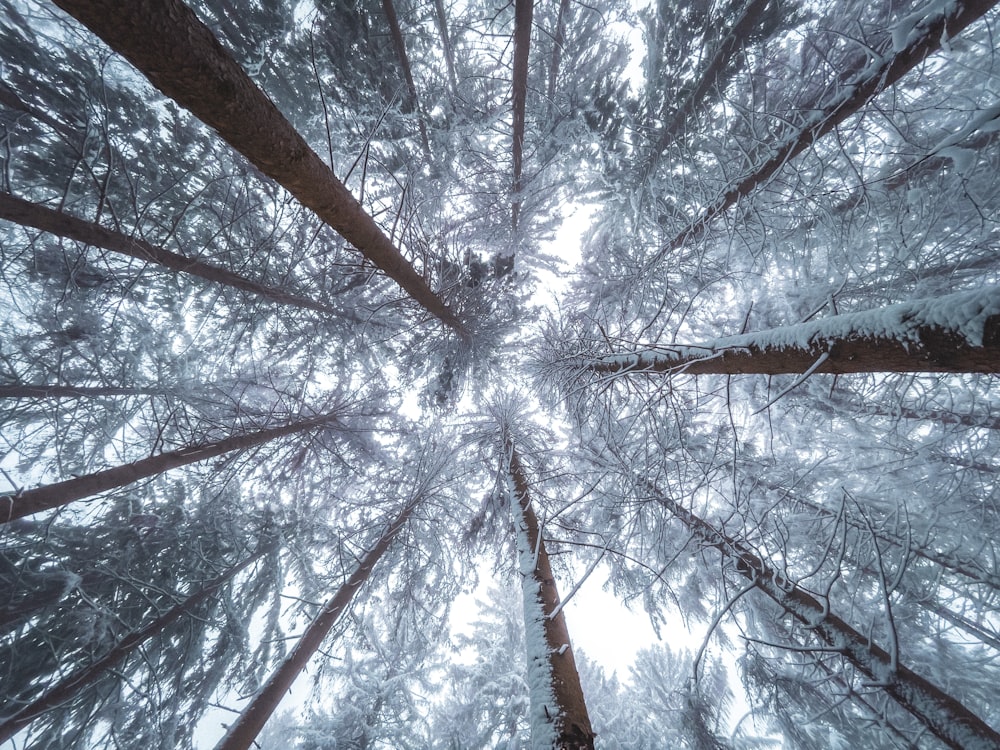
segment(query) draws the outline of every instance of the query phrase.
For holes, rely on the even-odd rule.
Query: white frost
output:
[[[915,300],[872,310],[833,316],[824,320],[780,327],[761,332],[719,338],[703,346],[682,346],[653,350],[658,357],[686,359],[693,357],[703,357],[725,350],[755,348],[774,350],[791,348],[808,349],[822,343],[861,338],[892,339],[906,343],[919,341],[919,329],[933,327],[955,332],[973,346],[982,346],[986,319],[1000,314],[1000,287],[993,286],[970,292],[962,292],[935,298]],[[627,360],[629,355],[620,355],[612,359]]]
[[[511,490],[512,510],[516,518],[516,535],[517,549],[522,577],[527,665],[526,677],[529,688],[530,709],[529,714],[531,745],[534,750],[553,750],[556,742],[556,721],[558,717],[557,703],[552,687],[552,677],[549,659],[550,654],[545,635],[546,618],[540,596],[540,582],[533,576],[537,551],[529,543],[527,529],[523,516]]]

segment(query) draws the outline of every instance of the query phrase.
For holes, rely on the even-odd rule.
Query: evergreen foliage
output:
[[[0,732],[17,732],[3,748],[212,748],[247,706],[262,749],[464,748],[1000,748],[1000,399],[1000,79],[993,0],[721,0],[469,3],[422,0],[0,0]],[[585,589],[601,587],[651,623],[659,640],[634,644],[635,661],[612,670],[563,640],[603,620]],[[253,702],[283,663],[300,676],[277,714]],[[607,629],[608,643],[635,637]]]

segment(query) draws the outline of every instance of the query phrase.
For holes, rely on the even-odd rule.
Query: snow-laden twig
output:
[[[762,407],[752,413],[752,415],[758,414],[768,409],[775,403],[791,391],[803,383],[824,363],[829,359],[829,352],[824,352],[805,372],[790,385],[783,390]]]
[[[553,620],[558,616],[565,604],[569,602],[603,559],[603,558],[610,544],[610,540],[605,546],[600,555],[598,555],[585,572],[583,576],[575,583],[573,587],[565,597],[561,599],[557,606],[547,615],[548,619]]]
[[[747,593],[757,587],[756,579],[749,582],[738,591],[725,605],[717,614],[710,625],[692,665],[692,675],[694,683],[697,686],[699,679],[700,664],[711,637],[723,617],[735,604],[735,603]]]

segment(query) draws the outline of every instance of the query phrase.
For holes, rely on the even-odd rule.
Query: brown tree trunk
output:
[[[513,41],[512,85],[512,130],[513,134],[512,149],[513,169],[512,192],[512,230],[516,235],[521,205],[523,150],[525,127],[525,117],[531,28],[533,13],[533,0],[514,0],[515,14]]]
[[[756,168],[753,173],[742,178],[703,212],[700,217],[686,227],[656,255],[656,260],[701,236],[713,220],[768,181],[783,166],[859,110],[879,93],[894,85],[904,75],[940,48],[942,38],[953,38],[969,25],[981,17],[996,4],[996,0],[958,0],[945,6],[945,11],[934,15],[916,26],[914,39],[903,51],[893,54],[891,39],[886,39],[876,50],[881,62],[865,69],[862,75],[844,86],[844,92],[817,112],[801,130],[773,148],[770,157]]]
[[[253,281],[220,267],[183,256],[153,245],[143,240],[131,237],[59,211],[26,201],[6,193],[0,193],[0,218],[9,221],[124,255],[140,260],[258,295],[270,301],[334,315],[340,314],[335,308]]]
[[[439,32],[441,36],[442,44],[450,88],[452,97],[457,96],[458,88],[455,60],[448,27],[447,19],[444,7],[443,0],[434,0],[436,18]]]
[[[647,373],[678,374],[784,374],[808,372],[842,374],[879,372],[954,373],[1000,373],[1000,287],[989,287],[980,291],[958,293],[930,300],[919,300],[890,306],[876,311],[837,315],[824,320],[773,329],[764,332],[725,337],[700,345],[678,345],[597,357],[570,357],[563,365],[601,374]]]
[[[56,4],[75,17],[131,63],[161,91],[211,127],[261,171],[280,184],[396,282],[418,303],[465,338],[469,333],[454,313],[435,293],[333,173],[197,17],[181,0],[55,0]]]
[[[394,5],[392,0],[382,0],[382,5],[389,27],[395,53],[403,73],[407,91],[407,105],[403,108],[403,112],[412,112],[416,115],[423,148],[427,159],[431,161],[431,152],[425,123],[419,107],[419,101],[403,36]]]
[[[274,548],[266,547],[260,549],[245,560],[205,585],[181,603],[171,608],[144,627],[126,636],[107,653],[92,664],[65,678],[48,690],[40,697],[19,710],[0,725],[0,743],[4,743],[42,714],[63,703],[72,700],[75,695],[89,687],[109,669],[125,658],[144,642],[158,634],[185,614],[191,614],[198,606],[239,573]]]
[[[283,426],[231,437],[215,442],[202,445],[192,445],[98,472],[0,497],[0,523],[6,523],[25,516],[63,506],[71,502],[157,475],[171,469],[206,460],[233,451],[254,447],[283,436],[290,435],[334,422],[339,414],[327,414]]]
[[[560,0],[555,29],[552,40],[552,50],[547,91],[547,105],[550,119],[551,119],[557,87],[559,71],[565,38],[565,29],[566,17],[569,12],[570,0]]]
[[[915,421],[926,421],[948,426],[955,425],[981,429],[1000,430],[1000,417],[980,414],[960,414],[947,410],[906,407],[898,404],[888,405],[873,403],[852,402],[841,398],[831,398],[828,404],[821,402],[814,407],[831,414],[851,417],[858,415],[878,416],[896,420],[903,419]]]
[[[702,545],[718,549],[733,565],[734,570],[777,603],[788,614],[808,628],[828,647],[840,654],[915,717],[946,745],[957,750],[972,748],[992,748],[1000,750],[1000,734],[953,697],[894,660],[886,651],[872,644],[871,639],[829,612],[827,607],[812,595],[777,573],[743,544],[727,536],[658,491],[652,483],[641,481],[642,485],[658,503],[684,524]]]
[[[163,394],[164,390],[158,389],[100,386],[91,387],[79,386],[51,385],[33,385],[22,384],[18,385],[0,385],[0,399],[40,399],[53,398],[57,399],[70,398],[97,398],[119,396],[146,396]]]
[[[512,510],[524,536],[524,549],[520,549],[522,575],[529,576],[530,596],[536,599],[543,617],[544,639],[548,652],[547,665],[531,664],[532,655],[529,644],[529,684],[533,667],[545,670],[550,683],[554,705],[542,707],[545,715],[551,719],[556,739],[554,747],[560,750],[593,750],[595,734],[592,729],[575,661],[564,614],[561,608],[558,592],[536,516],[531,506],[528,481],[518,454],[512,443],[508,442],[509,471],[519,508]],[[530,621],[532,604],[529,600],[529,585],[525,586],[526,640],[531,643],[531,629],[538,626],[537,622]]]
[[[388,549],[393,539],[412,514],[417,504],[411,503],[396,518],[373,547],[366,554],[347,581],[327,603],[306,630],[291,653],[270,677],[260,691],[242,711],[240,716],[217,746],[215,750],[248,750],[293,683],[309,661],[358,590],[369,578],[375,565]]]
[[[660,131],[655,144],[640,171],[640,184],[644,183],[656,168],[664,151],[681,133],[689,118],[698,110],[707,94],[722,81],[722,76],[733,57],[743,48],[750,33],[759,21],[770,0],[751,0],[730,31],[719,45],[705,67],[698,81]]]

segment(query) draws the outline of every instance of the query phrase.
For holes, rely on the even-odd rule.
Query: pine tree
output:
[[[591,747],[602,742],[640,747],[973,747],[997,745],[1000,436],[996,393],[1000,109],[992,2],[644,2],[487,4],[382,0],[0,1],[0,496],[9,511],[0,529],[0,719],[29,748],[191,747],[215,740],[252,695],[238,742],[287,747],[515,747]],[[606,591],[643,609],[670,649],[643,642],[631,670],[607,675],[571,647],[559,594],[584,601],[576,582],[602,578]],[[288,680],[310,658],[310,696],[258,735]],[[496,590],[474,630],[461,630],[462,600]],[[689,654],[674,644],[686,629],[705,645]],[[525,581],[525,602],[511,604],[510,589]],[[308,621],[306,648],[289,637]],[[745,701],[750,718],[726,715]]]

